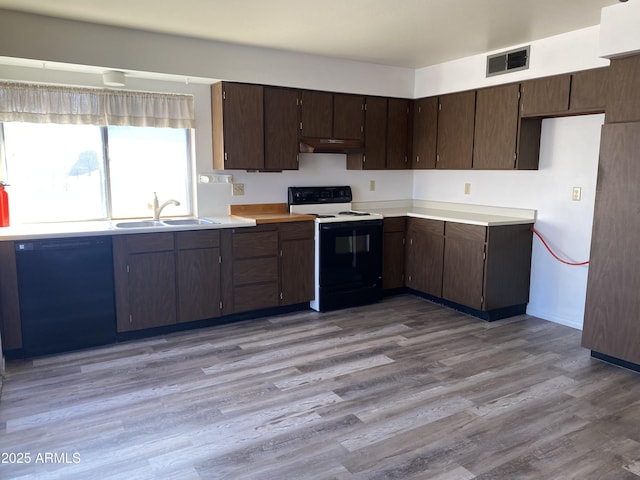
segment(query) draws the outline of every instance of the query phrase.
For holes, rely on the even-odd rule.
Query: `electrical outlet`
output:
[[[232,186],[232,195],[235,196],[243,196],[245,193],[244,188],[244,184],[240,183],[234,183]]]
[[[465,195],[469,195],[471,192],[471,184],[469,183],[465,183],[464,186],[464,193]]]
[[[376,184],[375,180],[370,180],[369,190],[371,191],[375,191],[376,185]]]
[[[573,187],[572,190],[572,200],[575,201],[580,201],[581,199],[581,187]]]

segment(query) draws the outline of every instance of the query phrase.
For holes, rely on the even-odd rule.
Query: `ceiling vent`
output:
[[[529,68],[529,60],[530,46],[527,46],[516,49],[488,56],[487,58],[486,71],[486,77],[503,74],[515,71],[524,70]]]

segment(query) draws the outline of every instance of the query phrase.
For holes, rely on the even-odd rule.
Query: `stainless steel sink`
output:
[[[159,221],[153,220],[140,220],[124,221],[115,223],[115,228],[152,228],[172,226],[191,226],[219,224],[221,222],[200,218],[181,218],[177,219],[164,219]]]
[[[169,225],[179,225],[183,226],[192,225],[207,225],[216,224],[220,223],[211,220],[199,218],[183,218],[181,219],[170,219],[162,220],[162,223]]]
[[[141,228],[158,227],[162,227],[167,226],[163,222],[152,220],[141,220],[139,221],[125,221],[116,223],[115,226],[118,228]]]

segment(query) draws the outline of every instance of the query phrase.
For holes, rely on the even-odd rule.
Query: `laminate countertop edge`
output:
[[[377,213],[381,215],[385,218],[402,217],[408,217],[423,218],[431,220],[439,220],[445,222],[465,223],[471,225],[479,225],[487,227],[491,227],[505,225],[523,225],[535,223],[535,215],[520,216],[500,215],[493,213],[469,212],[465,212],[453,210],[445,210],[430,208],[409,207],[405,208],[402,207],[398,208],[377,208],[365,210],[373,213]]]

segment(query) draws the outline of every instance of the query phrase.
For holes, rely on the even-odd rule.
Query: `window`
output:
[[[189,129],[141,127],[103,127],[88,125],[35,124],[29,123],[9,122],[3,124],[5,169],[10,189],[11,217],[14,223],[73,221],[150,216],[149,206],[156,191],[161,202],[170,198],[178,200],[181,206],[171,206],[166,215],[190,215]]]
[[[12,223],[24,223],[93,220],[151,216],[150,204],[156,191],[161,203],[171,198],[181,203],[166,210],[167,215],[187,215],[192,213],[190,172],[191,130],[194,126],[193,97],[184,95],[74,88],[0,82],[0,158],[4,178],[9,184]]]

